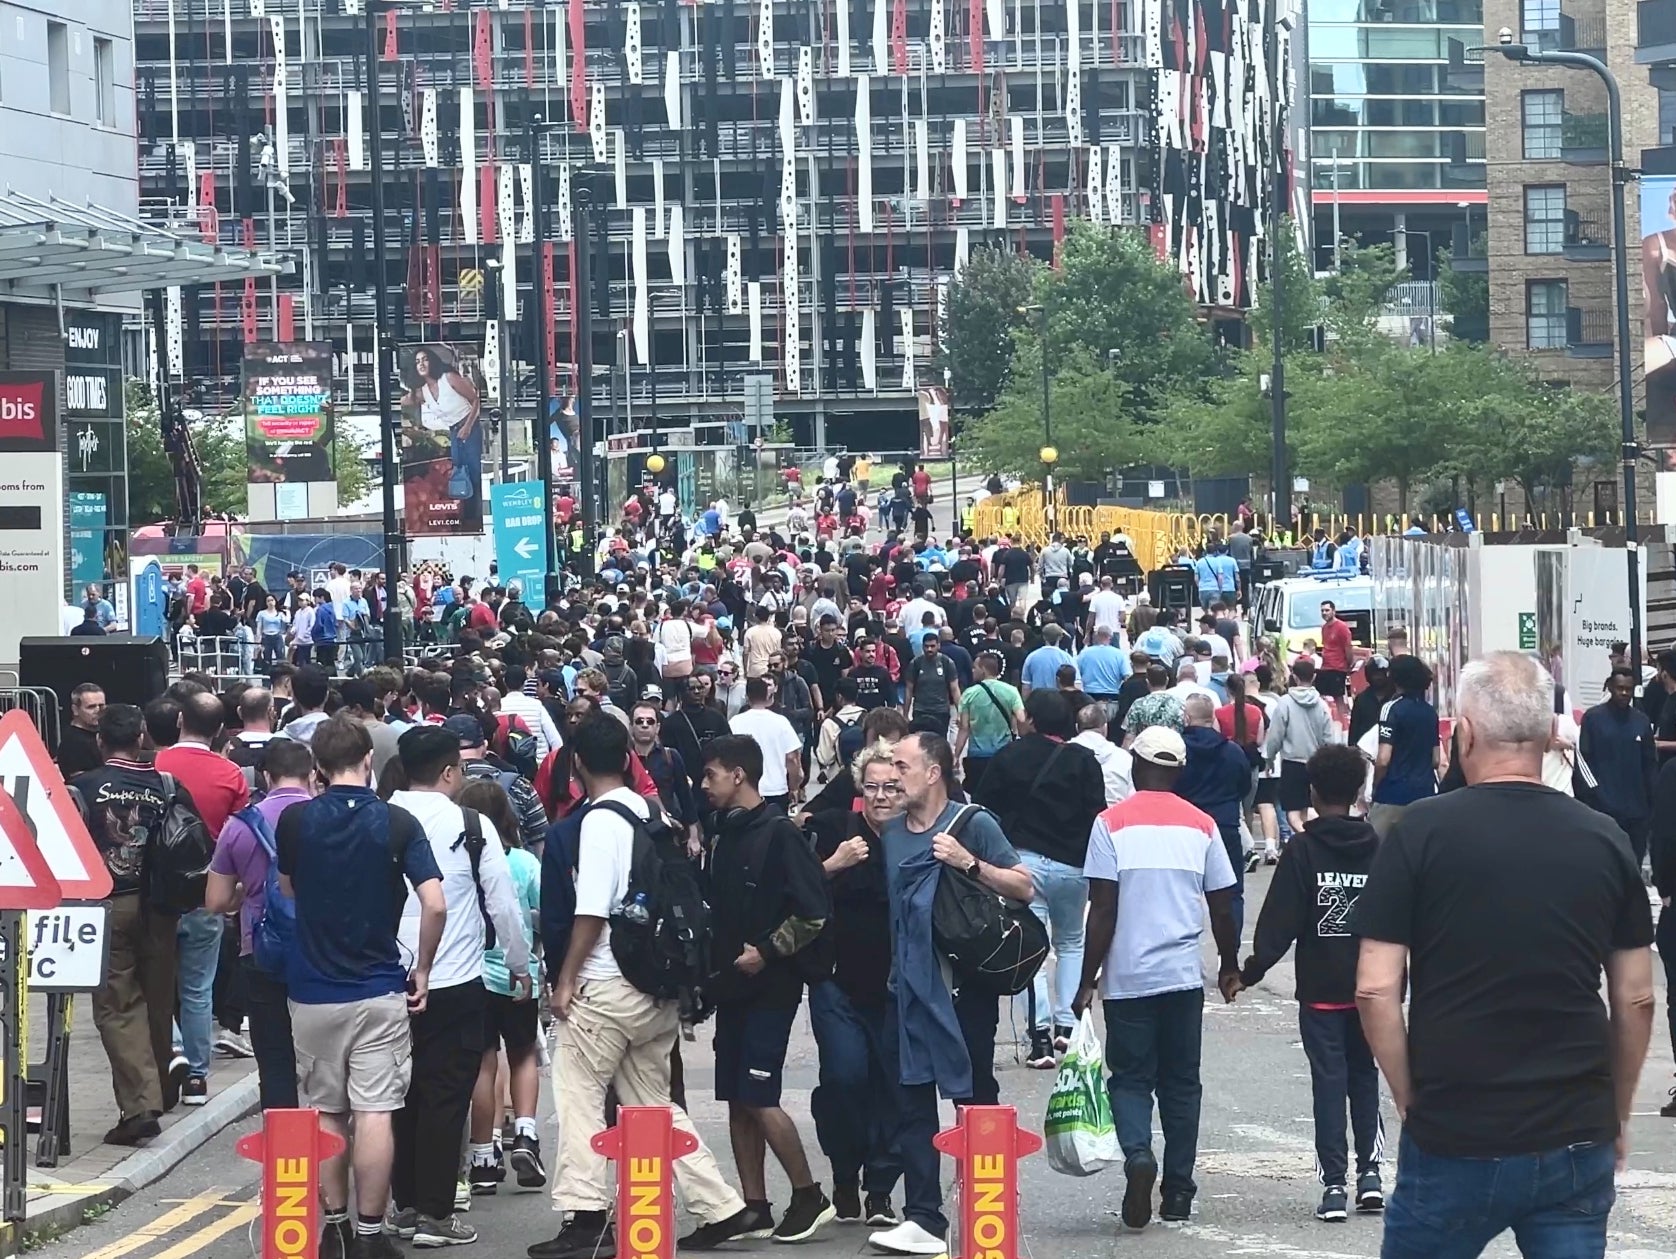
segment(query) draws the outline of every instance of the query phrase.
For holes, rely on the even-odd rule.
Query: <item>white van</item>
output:
[[[1332,601],[1340,618],[1349,623],[1354,641],[1361,646],[1372,646],[1373,581],[1358,572],[1327,571],[1274,580],[1257,589],[1252,611],[1253,634],[1273,639],[1287,663],[1301,655],[1305,640],[1313,640],[1319,649],[1322,623],[1321,602]]]

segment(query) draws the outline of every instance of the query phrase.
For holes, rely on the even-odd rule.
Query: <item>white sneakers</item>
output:
[[[947,1254],[947,1243],[910,1219],[890,1229],[870,1234],[868,1240],[872,1246],[887,1253],[914,1256],[942,1256]]]

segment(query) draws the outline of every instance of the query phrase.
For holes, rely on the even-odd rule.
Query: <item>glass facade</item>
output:
[[[1484,98],[1483,89],[1452,85],[1448,72],[1449,40],[1468,46],[1483,43],[1482,0],[1313,0],[1309,7],[1312,185],[1318,190],[1454,190],[1484,187]]]

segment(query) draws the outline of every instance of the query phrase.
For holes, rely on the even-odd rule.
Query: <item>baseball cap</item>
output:
[[[458,738],[462,748],[474,748],[483,746],[486,742],[481,724],[476,718],[465,714],[457,714],[446,719],[442,726],[444,730]]]
[[[1390,668],[1390,660],[1385,655],[1374,655],[1367,660],[1366,667],[1370,669],[1374,669],[1385,670]]]
[[[1178,732],[1163,726],[1152,726],[1144,729],[1138,734],[1130,749],[1133,755],[1152,764],[1172,768],[1185,766],[1186,752],[1184,740]]]

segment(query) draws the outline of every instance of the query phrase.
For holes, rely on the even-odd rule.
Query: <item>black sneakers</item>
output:
[[[1369,1213],[1382,1211],[1385,1206],[1385,1201],[1380,1174],[1377,1165],[1359,1174],[1357,1179],[1356,1196],[1356,1207],[1359,1212]]]
[[[813,1237],[820,1227],[834,1219],[836,1210],[817,1183],[793,1191],[791,1200],[779,1225],[772,1232],[772,1241],[779,1243],[798,1243]]]
[[[772,1217],[763,1204],[757,1208],[747,1206],[724,1220],[702,1224],[678,1241],[682,1249],[707,1250],[734,1240],[752,1236],[767,1237],[772,1228]],[[532,1248],[531,1259],[552,1259],[551,1255],[535,1255]],[[763,1232],[763,1217],[766,1213],[768,1230]]]
[[[865,1203],[865,1221],[869,1226],[881,1228],[891,1228],[900,1223],[900,1219],[894,1209],[889,1195],[879,1194],[868,1194]]]
[[[837,1221],[841,1223],[856,1223],[861,1221],[863,1217],[859,1186],[854,1184],[835,1185],[832,1198]]]
[[[148,1112],[121,1120],[105,1134],[103,1140],[105,1144],[126,1147],[137,1146],[161,1134],[160,1122]]]
[[[1049,1032],[1045,1029],[1032,1029],[1031,1034],[1030,1047],[1025,1064],[1028,1068],[1042,1070],[1054,1070],[1057,1065]]]
[[[1346,1188],[1342,1185],[1332,1185],[1326,1187],[1315,1213],[1315,1219],[1325,1222],[1345,1222],[1348,1217],[1348,1196]]]
[[[520,1133],[514,1139],[508,1156],[520,1187],[530,1189],[545,1186],[547,1175],[541,1158],[539,1138]]]
[[[1660,1116],[1668,1118],[1676,1118],[1676,1088],[1672,1088],[1669,1092],[1669,1100],[1660,1108],[1659,1112]]]
[[[1144,1228],[1150,1222],[1152,1213],[1152,1192],[1157,1176],[1157,1165],[1151,1154],[1138,1154],[1126,1160],[1124,1166],[1126,1186],[1121,1209],[1121,1218],[1124,1225],[1134,1229]]]
[[[348,1259],[404,1259],[403,1253],[386,1233],[381,1232],[373,1235],[364,1235],[357,1233],[350,1240],[348,1251]]]
[[[209,1100],[207,1078],[200,1076],[190,1076],[185,1082],[181,1089],[180,1100],[182,1104],[189,1106],[204,1106]]]
[[[471,1195],[484,1196],[495,1194],[499,1185],[505,1178],[505,1167],[494,1163],[485,1164],[473,1162],[467,1175]]]
[[[1160,1219],[1167,1222],[1184,1222],[1190,1219],[1193,1196],[1192,1191],[1181,1189],[1167,1189],[1162,1193],[1159,1214]]]
[[[527,1248],[528,1259],[614,1259],[616,1251],[614,1229],[604,1211],[581,1211],[573,1213],[570,1221],[550,1240],[533,1244]]]

